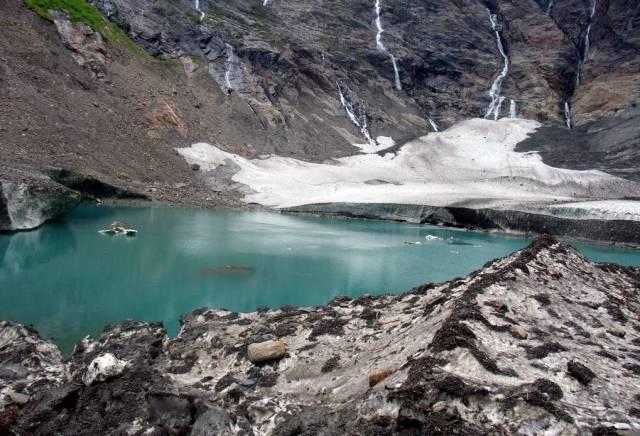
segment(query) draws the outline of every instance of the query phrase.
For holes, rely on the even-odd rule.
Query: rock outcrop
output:
[[[41,173],[16,169],[8,169],[0,171],[0,231],[29,230],[40,226],[45,222],[62,216],[79,204],[80,200],[80,194],[52,181]]]
[[[54,351],[39,360],[35,359],[53,346],[41,341],[35,332],[13,323],[0,323],[0,372],[1,385],[12,388],[0,390],[1,430],[18,433],[60,433],[137,434],[159,432],[173,434],[516,434],[603,434],[631,434],[640,430],[637,381],[640,353],[640,270],[589,262],[574,250],[543,237],[511,256],[488,263],[482,270],[447,283],[423,285],[403,294],[353,299],[339,296],[326,306],[311,308],[286,307],[243,314],[203,308],[183,317],[179,336],[169,339],[161,325],[129,321],[107,327],[97,340],[87,338],[78,344],[66,365]],[[255,364],[250,362],[247,349],[253,344],[276,340],[287,342],[287,353],[279,360]],[[111,354],[114,362],[127,361],[99,383],[88,385],[81,382],[95,362]]]
[[[107,69],[106,65],[108,52],[101,32],[93,31],[89,25],[82,23],[73,23],[63,12],[57,11],[53,11],[54,23],[62,42],[71,52],[74,59],[80,66],[88,68],[93,74],[96,79],[105,79]]]
[[[53,181],[58,183],[81,194],[83,198],[92,200],[113,199],[148,200],[148,196],[143,194],[118,187],[89,175],[79,173],[70,170],[57,168],[53,168],[46,171],[46,173]]]

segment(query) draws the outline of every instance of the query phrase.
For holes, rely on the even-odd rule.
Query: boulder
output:
[[[122,374],[127,366],[127,362],[119,359],[111,353],[106,353],[97,357],[89,364],[86,372],[82,379],[83,383],[88,386],[116,377]]]
[[[248,358],[253,363],[258,363],[280,359],[286,354],[286,346],[282,341],[276,340],[270,340],[263,342],[250,344],[248,348]]]
[[[6,394],[9,401],[14,403],[15,404],[22,405],[26,404],[30,400],[30,396],[25,394],[19,393],[12,390],[9,390],[7,394]]]

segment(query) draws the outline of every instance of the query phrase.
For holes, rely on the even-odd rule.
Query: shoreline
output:
[[[283,213],[295,215],[328,216],[355,219],[389,221],[401,223],[418,224],[506,235],[533,237],[548,234],[564,241],[605,246],[613,246],[635,250],[640,249],[640,221],[618,220],[574,219],[514,210],[486,208],[478,209],[458,207],[448,207],[387,203],[319,203],[279,209]],[[597,238],[589,236],[594,230],[605,237]]]
[[[508,213],[512,212],[572,222],[596,221],[602,223],[636,223],[630,226],[640,231],[640,222],[628,220],[595,220],[559,217],[522,211],[487,208],[479,209],[455,207],[385,203],[325,203],[304,205],[287,208],[274,208],[254,203],[246,203],[241,206],[233,206],[201,205],[194,203],[176,203],[165,201],[117,199],[107,199],[95,204],[102,205],[132,207],[161,207],[214,210],[218,209],[242,212],[260,212],[290,215],[325,217],[370,221],[393,222],[401,224],[415,224],[437,228],[445,228],[450,230],[471,231],[494,234],[504,236],[523,236],[531,239],[549,233],[526,231],[506,228],[473,226],[469,223],[427,222],[417,222],[411,219],[410,215],[393,217],[385,215],[354,214],[349,211],[361,207],[369,207],[373,209],[380,207],[419,209],[427,208],[444,210],[453,209],[473,211],[492,211]],[[639,232],[637,242],[616,241],[596,239],[559,234],[551,234],[562,242],[587,244],[601,246],[613,246],[619,248],[633,250],[640,250],[640,234]],[[334,211],[329,210],[334,206],[344,206],[344,210]]]
[[[614,247],[629,250],[640,250],[640,221],[626,220],[602,220],[560,217],[515,210],[488,208],[476,209],[472,208],[386,203],[328,203],[310,204],[286,208],[274,208],[253,203],[245,203],[236,206],[204,204],[190,201],[180,202],[134,199],[116,199],[110,198],[97,200],[85,199],[80,204],[93,204],[97,206],[148,207],[158,207],[245,212],[259,212],[298,216],[326,217],[370,221],[393,222],[401,224],[411,224],[452,230],[471,231],[506,236],[516,236],[532,238],[546,234],[550,234],[562,242]],[[529,218],[535,218],[543,224],[546,220],[551,223],[559,222],[566,226],[572,223],[593,224],[604,229],[613,224],[607,231],[621,234],[626,238],[629,234],[634,237],[625,240],[597,239],[582,235],[549,232],[549,228],[541,228],[537,231],[529,229],[525,230],[510,225],[509,215],[516,215],[520,221],[530,225]],[[46,223],[32,229],[23,229],[8,231],[1,231],[0,235],[9,235],[15,232],[28,232],[39,228]],[[63,215],[56,220],[65,220]],[[583,233],[588,233],[589,228],[585,228]]]

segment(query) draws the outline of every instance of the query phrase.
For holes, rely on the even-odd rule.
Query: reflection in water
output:
[[[85,205],[69,216],[65,223],[47,225],[36,231],[0,236],[0,319],[10,318],[33,324],[45,337],[53,337],[66,350],[87,334],[97,335],[106,324],[130,318],[148,321],[163,321],[171,334],[177,333],[180,314],[205,306],[241,311],[252,311],[261,306],[277,307],[287,304],[305,306],[323,304],[339,294],[357,296],[366,293],[399,292],[430,281],[442,281],[466,274],[481,267],[487,260],[505,255],[525,245],[526,239],[401,224],[285,216],[280,214],[159,208],[100,207]],[[114,221],[125,221],[141,231],[136,238],[105,238],[96,231],[107,227]],[[606,255],[614,256],[640,264],[640,253],[616,251],[606,247]],[[454,248],[446,238],[453,238]],[[406,241],[423,243],[406,245]]]
[[[0,283],[2,283],[3,275],[7,273],[15,274],[21,271],[28,271],[39,264],[46,264],[56,257],[73,255],[77,245],[75,236],[67,223],[55,222],[36,231],[18,232],[0,237],[0,266]],[[56,250],[50,249],[55,244]]]

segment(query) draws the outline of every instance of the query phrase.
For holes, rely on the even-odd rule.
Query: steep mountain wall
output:
[[[384,149],[473,117],[522,117],[544,123],[522,150],[542,151],[545,162],[571,169],[600,169],[630,179],[637,177],[637,103],[640,90],[639,6],[632,1],[542,0],[477,0],[283,1],[91,0],[101,30],[69,19],[59,11],[49,12],[50,23],[38,16],[19,0],[7,0],[0,11],[0,170],[23,164],[38,172],[67,171],[152,200],[212,206],[238,205],[237,195],[210,186],[195,166],[189,167],[174,150],[204,141],[225,151],[251,159],[271,154],[315,162]]]
[[[272,1],[265,4],[255,1],[201,1],[202,20],[190,2],[145,2],[133,4],[127,0],[93,0],[100,10],[150,52],[175,57],[194,55],[206,59],[213,75],[224,88],[224,71],[232,72],[231,88],[246,96],[269,125],[295,123],[291,112],[305,101],[317,101],[307,107],[319,108],[318,99],[327,101],[337,95],[336,82],[350,88],[365,105],[372,131],[403,140],[421,126],[407,124],[407,111],[445,126],[459,120],[484,115],[490,103],[489,90],[503,68],[503,60],[497,44],[496,30],[508,61],[508,71],[503,81],[500,96],[505,97],[501,113],[508,116],[510,100],[514,100],[518,115],[564,126],[564,102],[570,102],[575,125],[625,109],[638,98],[640,57],[637,27],[640,11],[633,1],[598,1],[593,12],[591,0],[573,0],[558,2],[523,0],[506,1],[458,0],[449,2],[392,0],[380,2],[381,40],[386,51],[376,44],[377,27],[374,1]],[[227,68],[231,49],[241,67]],[[402,89],[395,88],[394,61],[397,68]],[[308,85],[316,95],[303,92]],[[495,14],[493,30],[490,14]]]

